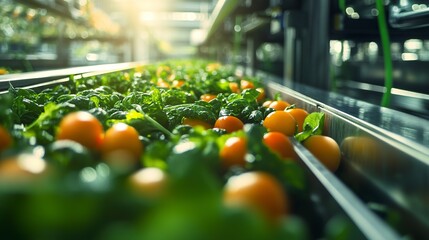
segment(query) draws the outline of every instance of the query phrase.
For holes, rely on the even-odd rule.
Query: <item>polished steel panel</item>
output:
[[[292,142],[297,153],[306,171],[310,189],[312,201],[318,206],[323,206],[324,210],[323,217],[330,219],[340,217],[349,223],[353,228],[352,236],[357,239],[400,239],[399,235],[370,211],[362,201],[357,198],[355,194],[351,191],[331,172],[320,162],[301,144],[296,140],[292,138]]]

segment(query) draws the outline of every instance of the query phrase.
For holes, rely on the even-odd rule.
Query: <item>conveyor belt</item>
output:
[[[21,87],[33,85],[40,83],[45,83],[51,81],[57,80],[61,78],[67,78],[71,75],[79,75],[87,73],[92,73],[96,72],[99,74],[111,71],[118,71],[122,69],[128,69],[144,64],[141,62],[133,62],[129,63],[111,64],[79,67],[54,70],[32,72],[16,74],[9,74],[0,76],[0,92],[9,89],[9,83],[13,83],[13,87]]]
[[[322,211],[327,219],[339,214],[349,221],[360,236],[369,239],[399,239],[399,235],[375,214],[371,211],[365,203],[375,202],[392,208],[399,214],[405,227],[400,234],[420,238],[429,235],[429,204],[427,204],[429,184],[429,122],[419,118],[336,94],[297,85],[287,87],[277,83],[283,81],[266,75],[262,75],[266,83],[267,93],[272,96],[278,92],[285,99],[309,111],[323,111],[326,115],[325,133],[340,143],[343,156],[343,162],[339,173],[335,175],[329,172],[299,143],[294,142],[295,148],[306,170],[308,179],[311,183],[314,203],[326,206]],[[31,74],[0,80],[2,84],[6,82],[19,87],[41,88],[61,83],[67,81],[70,69],[51,75],[35,75],[36,83]],[[118,71],[137,66],[137,64],[110,65],[108,69],[101,69],[97,71],[81,73],[83,77],[87,76],[103,74],[107,72]]]

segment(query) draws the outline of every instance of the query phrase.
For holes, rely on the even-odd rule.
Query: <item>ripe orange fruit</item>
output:
[[[284,215],[288,214],[288,201],[286,193],[278,180],[269,174],[264,172],[248,172],[237,176],[231,177],[226,184],[224,188],[224,201],[225,205],[249,208],[259,212],[270,220],[278,221]]]
[[[267,107],[272,108],[276,110],[283,110],[289,106],[291,105],[286,101],[281,100],[278,100],[274,101]]]
[[[205,129],[211,129],[213,126],[210,124],[202,120],[190,118],[184,118],[182,124],[184,125],[188,125],[193,127],[198,126],[200,126],[204,128]]]
[[[164,88],[170,88],[170,84],[166,81],[160,78],[159,78],[156,85],[159,87]]]
[[[296,122],[292,115],[284,111],[279,110],[271,113],[264,119],[263,126],[266,127],[269,132],[280,132],[286,135],[287,136],[293,136],[295,132],[296,128]]]
[[[13,141],[12,138],[7,130],[2,126],[0,126],[0,152],[10,147],[11,146]]]
[[[242,90],[247,89],[254,88],[254,84],[251,81],[245,80],[244,79],[240,81],[240,86]]]
[[[225,144],[221,150],[220,153],[221,164],[224,169],[227,169],[233,166],[244,166],[246,162],[245,161],[245,156],[247,152],[247,143],[245,139],[240,137],[231,137],[226,140]]]
[[[257,100],[258,102],[262,102],[265,98],[266,96],[264,88],[256,88],[256,89],[259,93],[258,97],[257,95]]]
[[[33,184],[37,181],[49,175],[49,168],[47,162],[39,156],[32,154],[25,153],[21,153],[21,154],[9,157],[0,161],[0,184],[6,184],[11,186],[11,184]]]
[[[313,135],[306,139],[303,143],[304,146],[323,164],[330,170],[333,172],[336,171],[340,164],[341,156],[340,149],[338,145],[335,140],[327,136],[317,135]]]
[[[102,147],[102,153],[106,158],[109,154],[121,152],[124,156],[124,158],[129,158],[129,155],[136,163],[140,158],[140,157],[143,152],[143,146],[139,138],[139,133],[132,127],[124,123],[116,123],[106,131],[103,142]]]
[[[268,101],[264,101],[262,105],[264,107],[268,108],[269,106],[273,101],[271,100],[266,100]]]
[[[101,146],[103,138],[103,128],[101,124],[96,117],[87,112],[81,111],[70,113],[63,118],[60,122],[56,138],[59,140],[65,139],[70,140],[77,142],[86,147],[93,150],[98,150]]]
[[[183,80],[173,80],[172,85],[172,87],[179,88],[185,84],[185,81]]]
[[[206,69],[206,71],[210,72],[215,71],[222,67],[222,65],[221,64],[217,62],[215,62],[207,64]]]
[[[278,132],[269,132],[264,135],[263,140],[264,144],[268,146],[270,150],[274,152],[284,159],[296,159],[297,157],[293,147],[292,143],[287,136],[282,133]]]
[[[298,128],[298,132],[302,132],[303,130],[303,124],[305,119],[308,115],[309,114],[306,110],[299,108],[294,108],[286,110],[286,112],[290,113],[294,118],[296,121]]]
[[[229,85],[229,89],[230,87],[231,92],[236,93],[240,93],[240,88],[238,83],[234,82],[230,82]]]
[[[224,129],[229,133],[240,130],[242,129],[244,125],[242,121],[236,117],[232,116],[224,116],[217,119],[214,126],[216,128]]]
[[[217,95],[213,94],[204,94],[200,96],[200,100],[207,102],[209,102],[217,97]]]
[[[144,168],[132,174],[129,178],[129,182],[132,188],[135,192],[140,193],[146,197],[155,198],[159,197],[165,192],[167,185],[168,178],[165,172],[158,168],[152,167],[147,167],[149,168]]]

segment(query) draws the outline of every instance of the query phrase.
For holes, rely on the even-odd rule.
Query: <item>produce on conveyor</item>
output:
[[[297,163],[291,142],[286,136],[294,136],[303,143],[322,133],[324,116],[320,113],[311,113],[304,119],[290,113],[294,107],[280,99],[272,99],[268,108],[261,105],[266,101],[261,82],[257,79],[235,76],[233,68],[199,61],[171,62],[144,66],[133,70],[84,78],[70,77],[69,83],[37,92],[30,89],[18,89],[11,86],[8,94],[1,95],[0,170],[1,225],[7,228],[6,238],[73,238],[128,239],[137,237],[147,239],[292,239],[317,238],[323,236],[323,224],[317,221],[317,213],[311,205],[303,171]],[[339,159],[329,158],[335,165],[321,161],[334,171],[338,167]],[[303,131],[298,133],[299,126],[303,126]],[[320,229],[314,230],[315,223]]]

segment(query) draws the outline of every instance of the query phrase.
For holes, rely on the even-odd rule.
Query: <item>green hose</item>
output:
[[[391,91],[393,84],[393,70],[390,45],[391,46],[388,32],[387,25],[384,8],[384,0],[376,0],[376,7],[378,11],[378,15],[377,17],[380,34],[382,48],[383,50],[383,56],[385,72],[384,92],[382,97],[381,106],[386,107],[390,107],[391,95]],[[341,11],[344,12],[346,8],[346,0],[338,0],[338,5]]]
[[[338,1],[339,7],[339,8],[343,13],[345,11],[346,7],[346,0],[340,0]]]
[[[377,17],[380,34],[381,39],[381,43],[383,51],[383,55],[385,72],[385,81],[384,85],[385,85],[384,91],[381,103],[381,106],[386,107],[390,106],[391,95],[391,91],[393,83],[393,69],[392,64],[391,51],[390,46],[391,46],[388,32],[384,9],[384,0],[376,0],[376,6],[378,11],[378,15]]]

